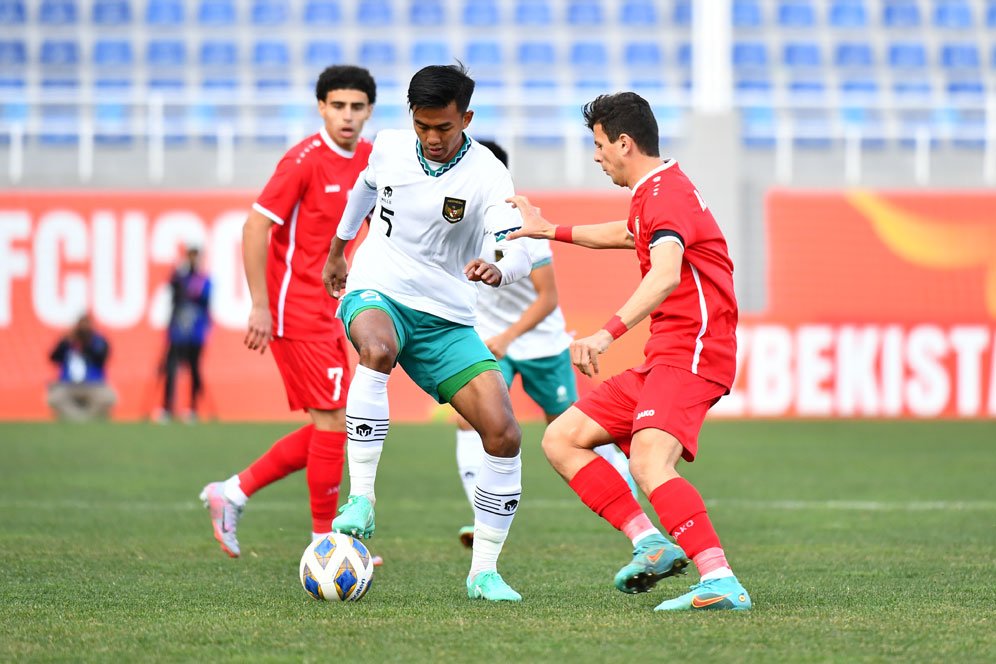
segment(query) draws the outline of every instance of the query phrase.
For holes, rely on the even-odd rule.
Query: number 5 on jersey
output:
[[[380,213],[380,217],[387,225],[386,237],[390,237],[393,228],[392,219],[391,219],[395,213],[393,210],[387,208],[382,206]]]

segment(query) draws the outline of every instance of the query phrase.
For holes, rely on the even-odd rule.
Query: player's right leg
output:
[[[374,507],[376,500],[374,488],[378,465],[389,426],[389,409],[387,382],[407,334],[404,322],[404,313],[391,301],[379,293],[370,290],[349,292],[340,302],[339,316],[344,322],[349,339],[359,355],[359,362],[348,393],[346,407],[347,454],[350,474],[350,497],[332,523],[333,530],[361,538],[371,537],[375,532]]]

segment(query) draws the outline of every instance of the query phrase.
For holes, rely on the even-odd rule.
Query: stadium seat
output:
[[[948,43],[950,44],[942,44],[940,62],[945,69],[979,69],[981,59],[977,46],[973,43]]]
[[[0,67],[4,68],[4,73],[15,67],[20,67],[27,64],[27,50],[25,42],[20,40],[5,40],[0,42]]]
[[[932,84],[928,81],[923,79],[902,79],[894,83],[893,88],[893,92],[897,100],[906,103],[924,103],[929,102],[933,94]]]
[[[420,26],[425,27],[440,26],[446,24],[446,11],[441,0],[412,0],[410,5],[409,14],[409,24],[413,26]]]
[[[868,15],[865,0],[834,0],[829,10],[828,19],[829,24],[833,27],[843,29],[866,28],[868,24]]]
[[[912,42],[893,43],[889,48],[888,55],[889,65],[894,68],[901,69],[922,69],[926,67],[927,61],[926,49],[923,44]]]
[[[497,0],[466,0],[462,13],[462,20],[464,25],[472,27],[490,27],[497,26],[501,21],[501,17],[499,7]]]
[[[994,45],[991,50],[990,55],[990,67],[994,70],[996,70],[996,45]]]
[[[203,26],[214,27],[230,26],[235,24],[237,18],[236,7],[234,0],[201,0],[198,11],[198,23]]]
[[[289,20],[289,8],[286,0],[254,0],[251,11],[251,20],[253,25],[260,26],[278,26],[283,25]]]
[[[161,39],[149,41],[146,48],[146,65],[151,68],[161,68],[182,67],[186,66],[187,58],[186,42],[179,39]]]
[[[38,137],[40,142],[44,144],[65,145],[77,143],[78,139],[80,105],[76,103],[68,103],[51,101],[42,105],[40,110],[41,122],[41,132]],[[42,79],[42,96],[55,95],[75,97],[78,93],[79,82],[70,78]]]
[[[549,3],[545,0],[518,0],[515,7],[515,23],[520,26],[543,27],[553,25],[553,13]]]
[[[8,26],[17,25],[23,25],[26,21],[26,12],[23,0],[0,0],[0,25]]]
[[[685,42],[678,45],[675,52],[675,62],[678,67],[682,69],[690,69],[692,62],[692,47],[690,43]]]
[[[80,50],[78,42],[70,40],[45,40],[41,46],[39,61],[43,66],[54,67],[77,66],[80,61]]]
[[[28,119],[29,109],[25,94],[26,82],[22,79],[4,77],[0,78],[0,122],[9,123],[23,123]],[[5,134],[0,134],[0,142],[5,143],[8,138]]]
[[[779,4],[777,12],[777,22],[779,26],[786,28],[810,28],[816,25],[816,13],[812,4],[807,0],[782,0]]]
[[[732,23],[735,28],[758,28],[762,26],[763,22],[763,14],[761,6],[758,0],[734,0],[732,7]]]
[[[342,10],[338,0],[308,0],[303,12],[303,21],[306,26],[327,26],[338,25],[342,20]]]
[[[884,137],[885,131],[882,114],[876,107],[880,89],[878,83],[871,79],[857,79],[843,82],[840,87],[840,118],[845,127],[857,129],[860,133],[862,147],[881,147],[885,145]]]
[[[982,81],[975,79],[970,80],[964,80],[952,81],[947,84],[947,91],[949,98],[955,99],[965,102],[982,102],[985,98],[985,87]]]
[[[734,87],[734,94],[741,109],[742,133],[742,139],[745,146],[752,148],[769,148],[774,146],[777,122],[774,110],[772,106],[772,83],[767,80],[750,79],[737,81]]]
[[[499,67],[503,62],[501,42],[492,40],[473,40],[466,43],[465,62],[470,68],[479,67]]]
[[[537,66],[554,65],[556,61],[556,52],[553,44],[548,42],[523,42],[519,44],[517,52],[517,61],[521,68],[525,68]]]
[[[234,41],[226,40],[206,40],[201,45],[199,55],[199,62],[202,67],[228,67],[233,66],[237,63],[238,57],[238,49],[237,45]]]
[[[411,56],[410,60],[413,67],[418,68],[430,65],[450,64],[451,60],[449,42],[430,40],[421,40],[415,42],[412,47]]]
[[[604,42],[586,41],[584,42],[576,42],[571,46],[569,59],[571,64],[575,67],[581,69],[595,69],[602,70],[608,66],[609,60],[608,53]],[[604,71],[598,71],[599,74],[604,74]]]
[[[43,0],[39,9],[38,20],[41,25],[75,25],[78,21],[78,12],[77,3],[73,0]]]
[[[571,0],[567,8],[567,24],[574,26],[600,26],[604,24],[605,20],[603,8],[600,0]]]
[[[913,0],[886,0],[883,9],[882,22],[885,27],[892,28],[908,28],[919,27],[921,23],[921,17],[919,5]]]
[[[834,59],[835,66],[839,68],[870,68],[874,66],[874,53],[870,44],[863,42],[841,42],[836,45]]]
[[[364,2],[360,2],[357,11],[356,19],[357,23],[363,26],[372,27],[385,26],[393,23],[393,12],[391,4],[386,0],[365,0]]]
[[[790,68],[813,68],[820,67],[822,63],[822,59],[819,44],[812,42],[790,42],[784,45],[783,54],[783,63]]]
[[[339,43],[329,39],[324,40],[315,40],[308,42],[305,48],[304,59],[304,63],[309,67],[317,71],[331,65],[343,63],[345,59]]]
[[[987,28],[991,30],[996,28],[996,0],[989,0],[986,9],[986,14],[985,23]]]
[[[282,41],[272,40],[260,40],[255,43],[253,50],[252,63],[254,67],[273,68],[284,68],[290,65],[290,54],[289,49],[286,43]]]
[[[150,0],[147,6],[145,16],[145,23],[150,26],[172,27],[183,25],[185,18],[185,13],[183,0]]]
[[[94,138],[96,142],[104,144],[127,144],[133,139],[131,121],[133,107],[129,100],[132,89],[131,81],[124,79],[98,79],[94,84],[94,88],[98,101],[94,107]]]
[[[131,41],[122,39],[100,39],[95,43],[92,58],[93,64],[99,68],[115,68],[129,67],[134,64],[132,45]]]
[[[672,15],[672,23],[675,27],[684,28],[690,27],[692,23],[692,0],[675,0]]]
[[[950,29],[968,29],[973,27],[973,16],[971,6],[964,0],[940,0],[934,5],[933,19],[933,23],[936,27]]]
[[[619,21],[622,25],[632,27],[641,27],[656,26],[658,22],[658,16],[655,4],[650,0],[626,0],[622,5],[619,15]]]
[[[365,41],[360,44],[358,61],[364,63],[365,66],[375,67],[380,66],[382,67],[393,66],[397,64],[397,53],[394,43],[389,41]]]
[[[108,26],[117,26],[130,24],[132,20],[131,6],[128,0],[96,0],[92,7],[92,21],[95,25]]]
[[[662,63],[663,59],[659,44],[655,42],[630,42],[624,46],[624,62],[627,68],[643,68],[648,69],[660,67]]]
[[[732,62],[735,69],[756,68],[764,68],[768,66],[768,54],[766,42],[737,42],[733,44],[732,58]]]

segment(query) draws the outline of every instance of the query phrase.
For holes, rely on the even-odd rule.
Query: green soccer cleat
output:
[[[460,527],[458,534],[460,542],[467,548],[472,548],[474,540],[474,526],[471,525]]]
[[[364,496],[354,495],[349,497],[348,502],[339,509],[339,516],[332,521],[332,531],[347,534],[359,539],[366,539],[372,537],[375,531],[374,514],[374,507],[370,500]]]
[[[690,587],[690,592],[673,599],[662,602],[653,610],[658,611],[713,610],[749,610],[752,606],[751,600],[746,590],[734,576],[704,581]]]
[[[660,535],[652,535],[640,541],[633,551],[633,559],[616,574],[614,581],[615,587],[622,592],[631,594],[649,592],[661,579],[683,573],[689,561],[683,550]]]
[[[481,571],[474,578],[467,577],[467,585],[468,597],[472,599],[485,599],[491,601],[505,601],[518,602],[522,600],[521,595],[509,586],[495,570]]]

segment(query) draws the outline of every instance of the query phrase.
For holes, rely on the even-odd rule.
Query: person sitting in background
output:
[[[190,372],[191,394],[188,421],[196,420],[197,402],[203,387],[200,369],[200,360],[210,323],[208,311],[211,285],[208,275],[199,268],[200,250],[195,246],[188,246],[186,258],[173,272],[169,283],[172,297],[172,312],[169,320],[168,331],[169,344],[165,360],[165,382],[163,410],[159,418],[163,423],[172,419],[174,410],[174,398],[177,372],[180,364],[186,364]]]
[[[47,402],[60,420],[81,421],[107,417],[111,408],[116,402],[116,393],[106,382],[105,365],[109,352],[109,346],[105,338],[94,330],[92,319],[89,314],[83,314],[74,327],[57,344],[50,355],[50,360],[59,366],[59,376],[57,381],[48,387]]]

